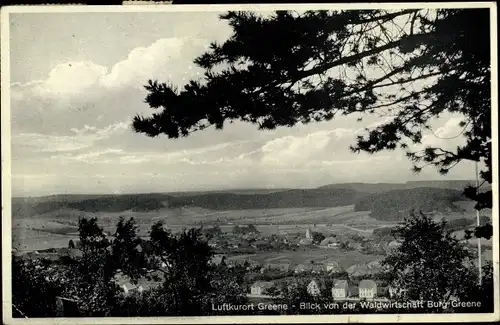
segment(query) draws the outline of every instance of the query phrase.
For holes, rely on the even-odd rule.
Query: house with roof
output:
[[[338,246],[337,239],[333,237],[329,236],[331,237],[327,237],[320,242],[320,246],[327,247],[336,247]]]
[[[329,260],[324,262],[326,272],[331,273],[338,273],[343,271],[343,269],[337,261],[333,260]]]
[[[316,264],[316,263],[314,264],[310,264],[309,267],[311,273],[316,274],[320,274],[326,271],[325,265],[321,264]]]
[[[117,270],[117,272],[114,276],[112,281],[118,286],[122,289],[123,293],[127,295],[138,288],[135,284],[131,283],[131,280],[129,276],[124,274],[121,270]]]
[[[361,280],[359,284],[359,298],[362,298],[371,299],[375,297],[377,293],[377,285],[374,281],[370,280]]]
[[[227,257],[223,254],[217,254],[213,255],[210,261],[210,264],[217,266],[222,264],[225,260],[225,257]]]
[[[296,266],[294,270],[294,273],[298,274],[303,273],[309,273],[318,274],[322,273],[326,270],[324,264],[312,263],[304,263]]]
[[[260,267],[261,264],[257,261],[252,259],[246,259],[245,262],[246,266],[247,264],[247,269],[255,269],[259,267]]]
[[[321,293],[321,291],[317,281],[314,279],[308,284],[307,288],[307,292],[312,296],[319,296]]]
[[[60,256],[56,253],[50,253],[42,252],[37,255],[36,258],[42,260],[55,261],[59,260]]]
[[[56,253],[61,257],[68,257],[74,259],[79,259],[83,257],[83,253],[80,249],[72,248],[62,248]]]
[[[136,290],[139,291],[139,287],[136,285],[130,282],[127,282],[120,285],[121,288],[125,294],[126,295],[130,294],[131,292]]]
[[[138,280],[137,287],[137,291],[143,293],[141,292],[146,291],[158,286],[159,285],[162,283],[159,281],[152,281],[145,278],[142,278]]]
[[[387,248],[386,250],[388,254],[393,252],[397,250],[402,244],[402,242],[397,240],[393,240],[387,244]]]
[[[307,270],[306,264],[300,264],[296,266],[294,270],[294,273],[298,274],[306,272]]]
[[[313,244],[313,240],[308,238],[304,238],[306,239],[302,239],[299,241],[299,245],[304,246],[312,245]]]
[[[404,289],[390,285],[388,288],[388,292],[389,298],[394,299],[401,298],[399,297],[404,297],[407,291],[408,290]]]
[[[349,286],[347,280],[337,280],[332,288],[332,295],[333,299],[343,299],[349,296]]]
[[[116,284],[120,287],[125,295],[132,294],[130,293],[137,292],[141,293],[154,287],[158,285],[161,282],[148,280],[146,278],[142,278],[137,281],[137,284],[132,283],[129,277],[122,274],[116,274],[114,280]]]
[[[284,272],[289,272],[290,270],[290,263],[268,263],[264,265],[264,267],[265,269],[276,270]]]
[[[262,295],[266,294],[268,290],[274,286],[274,283],[269,281],[256,281],[250,288],[250,293],[253,295]]]
[[[265,249],[269,247],[270,247],[270,243],[268,241],[264,240],[255,240],[251,245],[251,247],[253,247],[257,249]]]
[[[366,263],[356,264],[349,267],[346,271],[351,277],[370,276],[381,273],[384,271],[384,267],[381,265],[380,261],[372,261],[374,262]]]

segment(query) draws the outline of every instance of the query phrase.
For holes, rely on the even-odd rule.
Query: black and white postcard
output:
[[[495,2],[445,3],[242,5],[14,6],[1,8],[1,77],[3,321],[8,324],[285,323],[498,321],[499,317],[499,273],[497,21]]]

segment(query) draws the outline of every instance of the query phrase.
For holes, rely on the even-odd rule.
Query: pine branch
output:
[[[323,73],[335,67],[346,64],[351,62],[355,62],[367,57],[375,55],[392,48],[396,48],[406,42],[414,41],[415,42],[420,42],[429,40],[436,36],[432,33],[428,33],[426,34],[418,34],[409,36],[403,39],[391,42],[379,47],[349,56],[341,58],[335,61],[322,65],[318,65],[308,70],[298,72],[293,75],[292,81],[298,80],[314,75],[318,74]]]

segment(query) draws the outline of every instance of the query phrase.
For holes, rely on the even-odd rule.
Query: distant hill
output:
[[[63,209],[68,209],[87,212],[120,212],[130,210],[140,212],[155,211],[165,207],[199,207],[212,210],[238,210],[251,209],[337,207],[341,206],[354,205],[357,211],[372,211],[372,217],[381,220],[397,220],[411,209],[421,209],[425,211],[459,211],[463,210],[452,202],[465,200],[461,195],[463,187],[467,185],[469,181],[432,181],[430,182],[412,182],[396,184],[386,183],[378,183],[374,184],[362,183],[333,184],[314,189],[260,189],[217,191],[106,195],[97,195],[93,194],[85,195],[55,195],[43,197],[17,198],[12,198],[12,207],[13,217],[29,217]]]
[[[410,181],[406,183],[409,189],[410,188],[427,187],[438,188],[453,189],[461,191],[469,185],[475,185],[476,180],[435,180],[433,181]],[[492,189],[490,184],[484,184],[479,190],[484,191]]]
[[[287,191],[293,189],[286,188],[266,189],[262,189],[256,188],[258,189],[239,189],[217,190],[194,191],[185,192],[187,191],[179,192],[169,192],[165,194],[176,197],[185,196],[201,195],[218,193],[245,194],[266,194]]]
[[[12,203],[12,214],[14,217],[19,216],[23,216],[27,217],[67,208],[88,212],[119,212],[128,210],[139,211],[149,211],[158,209],[164,206],[172,197],[165,194],[152,194],[134,194],[112,195],[87,195],[69,196],[65,195],[57,196],[50,196],[43,198],[13,198]]]
[[[289,208],[312,207],[335,207],[353,204],[358,199],[363,196],[361,193],[348,189],[323,190],[321,189],[305,189],[301,190],[290,190],[265,194],[245,194],[223,193],[214,193],[192,196],[176,197],[169,202],[169,206],[175,206],[192,205],[208,209],[217,210],[261,209],[272,208]]]
[[[350,189],[361,192],[370,193],[380,193],[395,190],[412,189],[426,187],[450,189],[463,191],[464,188],[471,184],[475,184],[475,180],[436,180],[432,181],[409,181],[405,183],[342,183],[325,185],[318,188],[321,189],[336,189],[341,188]],[[491,186],[484,185],[481,189],[484,190],[491,189]]]
[[[118,212],[130,210],[135,211],[154,211],[164,207],[178,208],[176,207],[194,206],[212,210],[233,210],[256,209],[285,208],[320,207],[334,207],[354,204],[364,194],[348,189],[334,189],[330,190],[314,189],[303,189],[299,190],[289,190],[260,194],[241,194],[217,192],[202,194],[186,194],[175,196],[164,194],[135,194],[104,196],[82,196],[79,200],[74,197],[65,200],[60,197],[56,199],[52,196],[45,201],[41,198],[31,199],[14,198],[12,204],[13,216],[26,217],[63,209],[71,209],[88,212]]]
[[[401,220],[412,210],[426,212],[430,213],[435,212],[461,212],[465,210],[454,203],[454,202],[467,200],[462,195],[462,191],[452,189],[423,187],[418,188],[393,190],[381,193],[377,193],[366,196],[355,203],[354,211],[371,211],[370,217],[380,220]]]
[[[319,187],[318,189],[340,189],[342,188],[349,189],[365,193],[380,193],[395,189],[402,189],[406,187],[406,184],[402,183],[343,183],[339,184],[331,184]]]

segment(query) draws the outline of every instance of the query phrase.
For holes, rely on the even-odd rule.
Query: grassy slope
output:
[[[330,184],[318,188],[323,189],[335,189],[344,188],[366,193],[381,193],[393,190],[406,190],[425,187],[448,189],[452,189],[462,191],[467,185],[474,184],[475,180],[441,180],[437,181],[411,181],[404,183],[352,183]],[[491,189],[491,185],[486,184],[481,187],[481,190],[486,190]]]
[[[450,189],[446,189],[425,187],[420,188],[397,190],[374,194],[365,197],[356,203],[355,207],[355,211],[363,211],[370,210],[373,218],[380,220],[400,220],[412,210],[420,210],[424,212],[460,212],[465,211],[453,202],[465,200],[461,191]]]
[[[263,209],[286,208],[331,207],[350,205],[363,195],[355,191],[342,189],[328,190],[308,189],[310,190],[288,190],[280,192],[258,194],[210,193],[178,196],[176,197],[165,194],[147,194],[104,196],[90,196],[70,197],[64,196],[56,198],[48,197],[46,201],[42,198],[29,199],[14,198],[12,202],[13,217],[27,217],[63,209],[71,209],[88,212],[116,212],[132,210],[138,212],[156,211],[166,207],[176,208],[185,207],[198,207],[217,211],[228,210]]]
[[[401,184],[366,184],[352,183],[346,184],[332,185],[316,189],[306,189],[284,190],[276,192],[256,191],[251,192],[240,191],[236,193],[222,192],[213,192],[169,195],[160,193],[140,194],[108,195],[60,195],[38,198],[13,198],[12,203],[13,218],[22,218],[51,214],[57,219],[57,211],[79,211],[87,213],[121,213],[125,212],[139,214],[143,213],[160,215],[170,215],[169,211],[180,210],[175,214],[196,218],[201,221],[211,214],[203,210],[213,210],[212,216],[219,215],[223,218],[226,211],[309,208],[313,209],[341,207],[351,205],[355,205],[355,211],[372,211],[371,217],[380,220],[398,220],[400,212],[406,213],[410,209],[422,209],[426,211],[450,212],[459,212],[463,210],[452,202],[463,199],[459,190],[440,188],[399,188]],[[316,215],[308,213],[310,219],[315,222],[328,222],[324,215]],[[455,187],[465,185],[456,183],[431,183],[439,187],[448,186]],[[279,217],[273,216],[274,221],[280,222]],[[411,186],[423,183],[413,182]],[[202,213],[192,212],[200,210],[204,211]],[[338,188],[342,185],[349,188]],[[397,189],[383,190],[392,187]],[[247,217],[243,215],[240,219]]]

